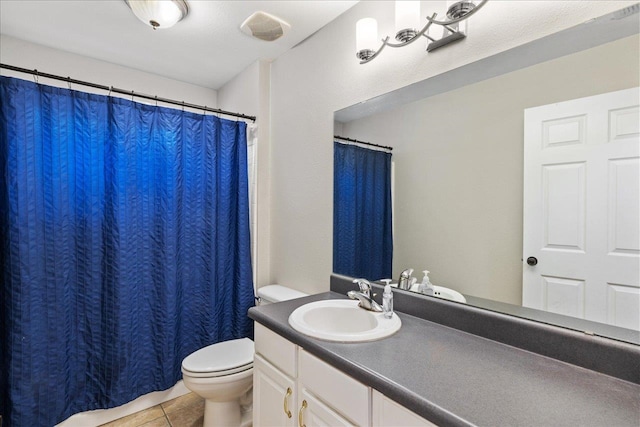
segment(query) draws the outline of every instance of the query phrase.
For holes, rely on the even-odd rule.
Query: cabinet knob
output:
[[[303,413],[304,409],[306,409],[308,405],[306,400],[303,400],[302,403],[301,407],[299,411],[298,418],[299,423],[299,427],[306,427],[305,423],[304,425]]]
[[[292,414],[288,407],[288,398],[292,395],[292,391],[290,387],[288,387],[286,391],[286,393],[284,397],[284,413],[288,416],[286,417],[291,418],[292,416]]]

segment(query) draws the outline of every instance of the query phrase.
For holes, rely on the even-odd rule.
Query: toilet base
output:
[[[205,400],[204,419],[203,427],[240,426],[241,422],[241,408],[237,401],[227,402],[216,402],[209,400]]]
[[[252,387],[240,398],[232,401],[219,402],[205,398],[204,418],[203,427],[252,427],[253,423],[252,398]]]
[[[253,367],[241,372],[219,377],[193,377],[183,370],[183,379],[185,386],[201,397],[205,399],[204,427],[249,427],[243,421],[243,414],[247,412],[252,413],[251,407]]]
[[[204,418],[203,427],[252,427],[253,423],[252,414],[252,410],[244,410],[235,402],[216,402],[205,400]]]

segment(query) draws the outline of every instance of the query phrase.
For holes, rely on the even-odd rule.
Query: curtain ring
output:
[[[70,77],[68,75],[67,80],[69,90],[72,90],[71,85]]]
[[[157,108],[158,104],[158,98],[156,94],[155,99],[155,105]]]
[[[110,86],[109,88],[108,97],[111,97],[111,93],[113,88],[113,86]]]
[[[182,102],[182,112],[184,112],[184,106],[185,102],[183,100]]]
[[[203,109],[203,115],[205,115],[206,117],[207,108],[206,104]]]
[[[134,92],[132,89],[131,94],[131,100],[133,103],[134,99]]]
[[[39,74],[37,69],[34,69],[34,75],[33,73],[34,81],[37,85],[39,82]]]

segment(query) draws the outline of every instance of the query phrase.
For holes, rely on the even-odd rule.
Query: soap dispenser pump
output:
[[[430,281],[429,277],[428,276],[430,272],[427,270],[423,270],[424,276],[421,283],[419,288],[419,292],[428,295],[434,295],[434,288]]]

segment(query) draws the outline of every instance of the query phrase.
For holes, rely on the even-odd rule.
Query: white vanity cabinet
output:
[[[255,323],[255,347],[253,385],[253,425],[269,427],[292,427],[297,425],[297,362],[298,347],[292,343],[259,324]]]
[[[319,425],[353,425],[366,426],[370,425],[370,388],[345,374],[302,349],[299,348],[298,360],[299,362],[298,369],[299,408],[302,408],[300,425],[314,426]]]
[[[259,355],[256,355],[254,360],[253,395],[253,409],[254,425],[269,426],[296,427],[296,401],[297,393],[295,381],[284,374]]]
[[[372,390],[372,427],[398,426],[409,427],[436,427],[436,425],[421,417],[398,404],[375,390]]]
[[[429,427],[434,425],[375,391],[307,352],[301,348],[256,322],[255,327],[255,348],[253,406],[253,423],[254,427],[323,426],[396,426],[400,425]]]
[[[314,427],[319,426],[355,426],[349,421],[304,388],[299,397],[298,422],[298,426]]]

